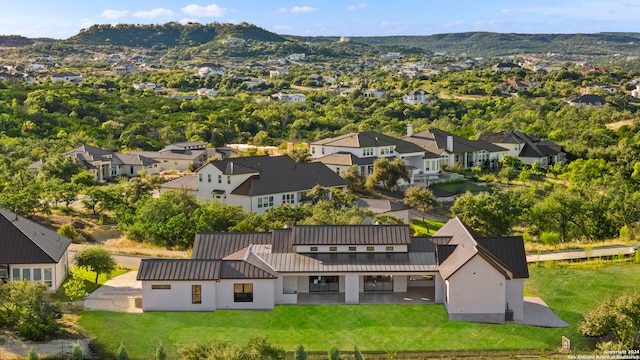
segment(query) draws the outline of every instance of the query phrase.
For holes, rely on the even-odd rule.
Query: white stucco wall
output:
[[[524,290],[524,283],[523,279],[514,279],[506,281],[506,301],[508,305],[509,309],[513,309],[514,320],[522,320],[524,316],[523,311],[524,302],[523,298]]]
[[[216,288],[216,299],[217,309],[273,309],[275,302],[275,279],[232,279],[230,280],[220,280]],[[234,284],[253,284],[253,302],[234,302]]]
[[[361,278],[358,274],[348,274],[344,276],[345,280],[345,303],[350,304],[355,304],[359,303],[359,297]]]
[[[506,306],[506,280],[504,275],[499,272],[478,255],[476,255],[468,262],[448,279],[448,300],[446,303],[447,310],[450,315],[461,314],[501,314],[503,319]]]
[[[275,304],[297,304],[297,278],[293,276],[281,276],[274,280],[274,292],[275,298],[274,300]]]
[[[216,309],[216,285],[215,281],[142,281],[142,305],[143,311],[212,311]],[[192,285],[201,285],[201,304],[192,304]],[[170,285],[171,289],[152,289],[152,285]]]

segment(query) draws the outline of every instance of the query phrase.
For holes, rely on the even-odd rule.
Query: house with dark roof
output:
[[[197,176],[197,200],[215,200],[230,205],[239,205],[245,210],[260,214],[265,212],[269,209],[284,204],[297,205],[305,200],[305,194],[317,185],[331,189],[336,188],[346,188],[348,182],[338,175],[322,163],[297,163],[288,156],[260,156],[233,158],[210,161],[196,170]]]
[[[265,233],[200,233],[196,235],[191,259],[143,259],[136,278],[142,282],[142,307],[144,311],[211,311],[219,309],[273,309],[276,304],[327,303],[346,304],[393,302],[421,304],[444,304],[451,319],[502,324],[508,320],[522,320],[524,315],[523,280],[529,276],[522,237],[483,238],[456,218],[451,220],[432,237],[412,237],[409,225],[301,225]]]
[[[438,129],[429,129],[413,134],[412,127],[408,127],[407,135],[401,138],[404,140],[416,144],[425,150],[438,155],[441,159],[441,163],[447,166],[451,166],[458,162],[465,170],[476,166],[483,167],[495,167],[502,157],[507,154],[507,150],[501,147],[482,140],[472,140]]]
[[[144,170],[150,173],[157,173],[157,161],[139,154],[132,153],[126,154],[100,149],[86,144],[63,153],[64,156],[76,158],[85,169],[94,175],[96,181],[101,181],[119,176],[136,177],[140,171]]]
[[[574,98],[567,100],[570,105],[575,107],[580,106],[587,106],[600,107],[607,103],[606,99],[604,97],[594,94],[584,94],[584,95]]]
[[[409,173],[410,183],[423,183],[429,179],[438,177],[440,170],[440,156],[430,152],[410,142],[373,131],[352,133],[316,141],[310,144],[311,157],[313,161],[321,162],[339,174],[351,166],[357,165],[362,175],[367,176],[373,172],[373,162],[379,158],[387,158],[391,161],[394,157],[403,159]]]
[[[131,154],[137,154],[157,161],[157,171],[162,172],[172,170],[183,172],[196,169],[202,165],[210,158],[221,158],[223,154],[218,154],[214,148],[207,148],[207,144],[198,140],[193,142],[181,142],[170,144],[158,151],[132,151]]]
[[[68,248],[71,243],[70,239],[60,235],[54,231],[16,214],[0,207],[0,259],[0,284],[11,281],[28,281],[34,283],[44,283],[51,292],[57,290],[66,278],[69,270],[69,259]]]
[[[557,163],[566,163],[566,153],[563,147],[547,139],[541,139],[528,134],[516,131],[507,131],[496,133],[484,133],[479,136],[479,139],[507,149],[508,149],[508,155],[519,158],[525,164],[531,164],[536,163],[542,167],[552,166]]]
[[[409,213],[410,207],[402,203],[400,203],[386,199],[362,198],[358,198],[355,203],[357,207],[371,211],[377,215],[382,215],[391,216],[401,220],[406,224],[408,224],[410,220]]]

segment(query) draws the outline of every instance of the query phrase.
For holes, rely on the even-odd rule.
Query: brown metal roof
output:
[[[220,278],[221,261],[207,260],[179,259],[142,259],[137,276],[137,280],[143,281],[148,280],[216,280]]]
[[[54,231],[34,222],[0,207],[0,263],[7,264],[57,263],[62,257],[71,243],[70,239],[60,235]]]
[[[409,225],[302,225],[298,225],[293,228],[293,245],[394,245],[409,244],[411,240],[411,231]]]
[[[219,232],[214,233],[197,233],[195,237],[194,245],[192,253],[192,259],[209,259],[216,260],[221,259],[250,245],[255,244],[270,244],[272,235],[273,234],[264,232],[260,233],[247,233],[231,232],[227,233]]]
[[[526,254],[524,246],[524,242],[521,236],[510,236],[508,237],[492,237],[476,238],[477,243],[486,249],[500,260],[508,269],[512,271],[514,278],[528,278],[529,276],[528,268],[526,260]]]
[[[220,279],[273,279],[277,278],[277,276],[258,267],[248,262],[242,261],[223,261],[221,269]]]

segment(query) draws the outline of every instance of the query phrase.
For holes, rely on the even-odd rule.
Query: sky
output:
[[[57,0],[31,0],[15,1],[3,0],[0,9],[0,35],[20,35],[32,38],[43,37],[66,39],[95,24],[162,24],[167,22],[230,23],[248,22],[278,34],[310,36],[359,36],[426,35],[475,31],[510,33],[567,33],[640,32],[640,1],[636,0],[383,0],[210,0],[203,2],[196,0]]]

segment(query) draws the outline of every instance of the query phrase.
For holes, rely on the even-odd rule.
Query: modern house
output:
[[[412,129],[409,125],[407,133],[402,139],[415,144],[425,150],[438,155],[441,159],[442,166],[452,166],[456,163],[460,163],[464,169],[466,169],[477,166],[484,167],[494,167],[509,150],[482,140],[472,140],[438,129],[429,129],[417,133],[413,133]]]
[[[348,182],[321,163],[296,163],[291,157],[286,156],[260,156],[233,158],[208,162],[196,170],[197,176],[197,189],[189,188],[196,191],[196,199],[201,200],[215,200],[230,205],[239,205],[246,211],[251,211],[260,214],[282,204],[296,205],[306,200],[304,195],[317,185],[328,188],[346,188]]]
[[[432,237],[412,237],[409,225],[311,225],[275,230],[270,233],[200,233],[196,235],[191,259],[143,259],[136,278],[142,282],[142,307],[144,311],[213,311],[219,309],[273,309],[276,304],[328,303],[347,304],[396,302],[430,304],[444,304],[450,319],[494,323],[523,319],[523,280],[529,276],[522,237],[483,238],[454,217]]]
[[[278,93],[276,94],[271,95],[271,98],[276,100],[285,102],[290,103],[305,102],[306,100],[306,95],[297,93],[295,94]]]
[[[430,152],[411,142],[372,131],[352,133],[316,141],[310,144],[311,157],[313,161],[321,162],[339,174],[352,165],[357,165],[362,175],[367,176],[373,172],[373,162],[379,158],[402,158],[409,172],[410,183],[421,183],[431,179],[437,178],[440,171],[440,156]]]
[[[83,80],[81,75],[69,72],[64,72],[60,73],[51,75],[51,81],[54,83],[60,82],[75,83],[79,83]]]
[[[557,163],[566,163],[566,154],[563,147],[549,140],[541,139],[531,135],[516,131],[508,131],[506,132],[480,134],[479,139],[493,144],[499,146],[508,150],[508,155],[519,158],[525,164],[531,164],[536,163],[542,167],[552,166]]]
[[[429,99],[429,95],[426,91],[422,90],[413,90],[408,93],[403,95],[402,99],[405,104],[413,105],[422,104],[426,104],[430,101]]]
[[[0,208],[0,255],[0,284],[11,281],[28,281],[34,283],[44,283],[50,291],[56,291],[67,277],[69,269],[69,257],[68,250],[71,240],[58,234],[54,231],[7,210]]]
[[[586,94],[566,101],[571,105],[575,107],[580,106],[587,106],[600,107],[607,103],[606,99],[604,97],[594,94]]]

